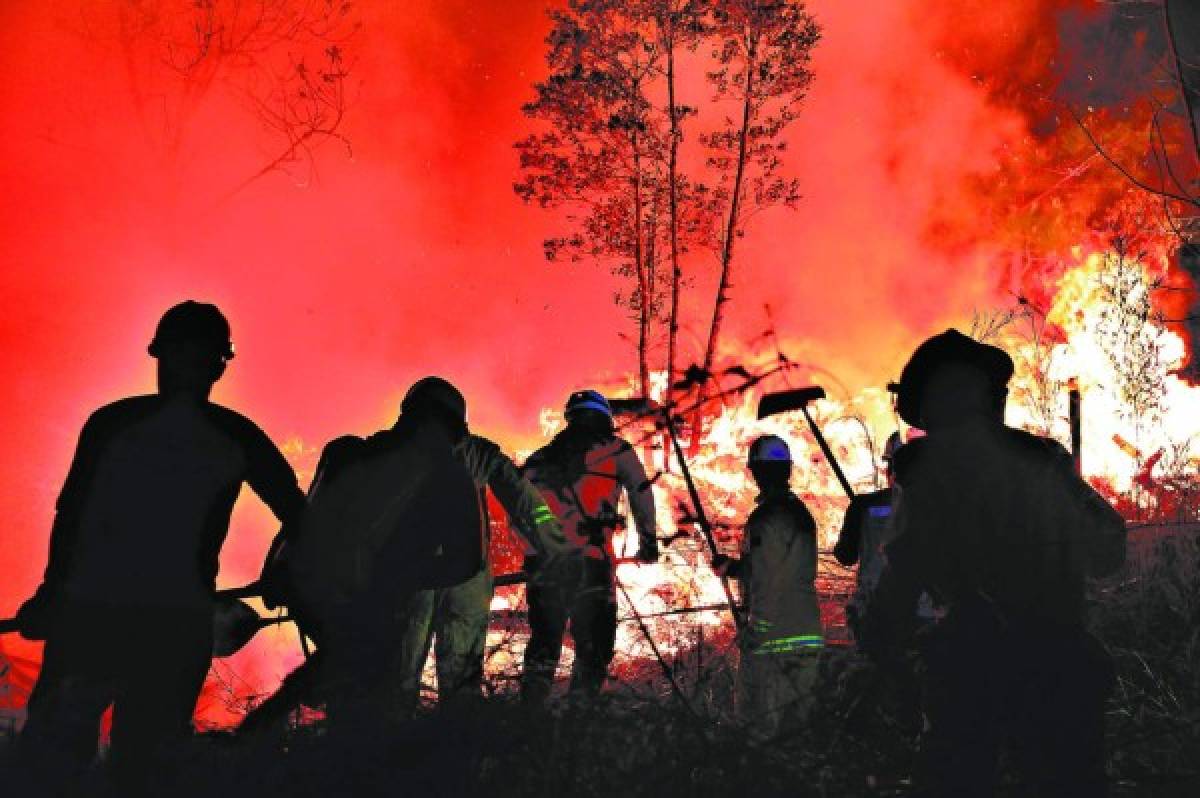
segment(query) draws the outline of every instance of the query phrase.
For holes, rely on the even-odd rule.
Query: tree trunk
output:
[[[738,135],[738,152],[734,179],[720,257],[721,271],[703,364],[703,371],[710,372],[713,367],[729,291],[734,239],[739,228],[740,204],[748,144],[748,133],[752,112],[752,94],[754,86],[754,70],[756,66],[757,38],[749,38],[747,49],[741,126]],[[698,451],[704,416],[702,408],[693,415],[690,453],[694,455]]]
[[[643,210],[641,160],[637,133],[633,132],[632,139],[634,154],[634,174],[633,179],[634,201],[634,217],[633,221],[635,270],[638,283],[638,318],[639,326],[638,349],[640,390],[643,395],[648,395],[649,385],[648,345],[649,341],[649,308],[650,296],[642,237]]]
[[[678,150],[680,135],[675,93],[674,49],[675,39],[674,22],[672,19],[666,39],[668,104],[671,138],[669,152],[668,177],[669,201],[669,238],[671,269],[671,292],[668,329],[667,373],[664,401],[669,404],[672,398],[672,387],[676,381],[678,371],[677,362],[677,346],[679,327],[679,311],[682,273],[679,263],[678,238]],[[664,453],[669,452],[667,435],[664,431],[662,444]],[[664,467],[670,471],[671,458],[664,454]]]
[[[740,227],[741,195],[744,178],[748,144],[748,133],[752,114],[757,38],[751,38],[747,50],[745,73],[745,83],[741,124],[738,136],[738,152],[729,209],[722,243],[720,277],[703,365],[706,372],[712,368],[719,340],[730,283],[731,268],[734,251],[734,242]]]
[[[674,30],[672,21],[666,40],[668,102],[671,140],[669,151],[668,177],[669,199],[669,226],[671,273],[671,294],[669,318],[667,364],[667,381],[666,400],[670,399],[671,387],[677,379],[677,343],[679,327],[679,308],[682,273],[679,263],[678,240],[678,149],[680,136],[675,94],[674,49]]]

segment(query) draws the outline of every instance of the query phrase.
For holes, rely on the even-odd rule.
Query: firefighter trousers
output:
[[[493,579],[490,565],[486,565],[477,575],[462,583],[449,588],[420,591],[406,608],[400,620],[402,631],[396,667],[402,693],[410,708],[419,696],[422,673],[431,645],[434,651],[439,700],[478,697],[481,693],[483,678],[483,664],[493,589]]]
[[[608,561],[575,556],[568,559],[555,572],[530,583],[527,593],[531,636],[526,649],[522,686],[522,697],[534,703],[542,703],[549,696],[563,645],[564,634],[569,627],[576,651],[572,674],[571,691],[597,694],[604,683],[614,652],[617,612],[612,566]]]
[[[814,700],[814,690],[818,675],[818,651],[772,652],[752,651],[743,646],[740,653],[739,682],[743,721],[755,736],[766,739],[802,725],[806,720]]]
[[[111,754],[113,773],[125,794],[140,795],[163,776],[163,771],[192,734],[192,716],[211,662],[212,638],[212,609],[123,608],[81,605],[63,608],[45,647],[42,668],[28,703],[28,718],[19,741],[22,760],[29,770],[28,776],[46,792],[62,789],[88,766],[96,754],[102,714],[112,705]]]

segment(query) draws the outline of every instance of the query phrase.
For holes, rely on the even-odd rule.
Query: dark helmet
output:
[[[932,337],[919,345],[903,369],[896,391],[898,414],[908,425],[920,428],[922,424],[921,401],[925,386],[940,367],[952,363],[968,365],[978,369],[986,376],[998,405],[1002,406],[1008,383],[1014,372],[1014,365],[1010,356],[999,348],[979,342],[952,328],[940,334]]]
[[[612,408],[608,400],[601,394],[594,390],[582,390],[571,394],[566,403],[563,416],[569,421],[583,413],[592,412],[601,414],[611,421],[613,416]]]
[[[753,441],[749,449],[748,461],[751,466],[762,463],[792,463],[792,456],[787,443],[777,435],[763,435]]]
[[[467,419],[467,411],[466,400],[459,390],[448,381],[438,376],[428,376],[417,381],[409,389],[401,403],[401,412],[410,414],[424,410],[434,409],[447,414],[465,426]]]
[[[229,322],[215,305],[188,300],[170,308],[161,318],[148,349],[150,355],[157,358],[162,357],[172,345],[189,344],[211,353],[213,357],[225,361],[232,359],[235,355]]]

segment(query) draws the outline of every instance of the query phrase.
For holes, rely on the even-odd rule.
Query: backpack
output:
[[[390,605],[414,591],[454,586],[477,574],[483,565],[483,525],[478,493],[468,471],[454,455],[449,438],[436,427],[427,426],[382,432],[368,439],[341,438],[328,445],[288,560],[289,581],[303,611],[319,619],[351,604],[383,602]]]

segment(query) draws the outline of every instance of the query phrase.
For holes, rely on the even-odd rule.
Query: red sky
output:
[[[475,427],[513,445],[535,439],[539,409],[559,403],[570,390],[633,368],[633,351],[617,334],[631,330],[611,300],[616,280],[602,268],[545,263],[540,241],[558,231],[554,214],[523,206],[510,189],[518,167],[511,144],[528,129],[519,109],[542,70],[545,3],[448,0],[361,3],[362,31],[348,43],[354,88],[345,130],[354,156],[332,144],[319,151],[315,181],[271,173],[230,197],[228,192],[269,158],[269,141],[233,94],[219,85],[195,102],[177,153],[169,155],[154,91],[137,98],[105,12],[117,1],[51,0],[0,5],[0,412],[6,421],[0,468],[0,616],[36,587],[53,506],[80,425],[95,406],[152,387],[153,364],[143,351],[161,310],[185,297],[216,301],[231,319],[239,354],[214,397],[251,416],[278,441],[297,436],[315,446],[339,433],[368,431],[389,421],[407,384],[426,373],[442,373],[463,387]],[[1035,43],[1054,51],[1057,2],[970,3],[974,14],[913,0],[865,4],[815,0],[809,6],[824,28],[811,97],[790,136],[789,170],[802,177],[806,197],[798,211],[774,211],[754,223],[735,278],[730,332],[745,337],[762,332],[762,303],[770,301],[792,354],[822,363],[853,387],[880,383],[898,371],[906,348],[996,297],[1001,282],[989,269],[998,248],[971,205],[1005,150],[1028,140],[1029,114],[995,87],[1045,70],[1028,62]],[[255,567],[270,530],[244,512],[233,530],[222,582],[237,582]],[[697,259],[685,346],[703,333],[714,274],[710,261]],[[928,231],[951,207],[970,246],[944,246]],[[985,85],[972,66],[1013,73]]]

